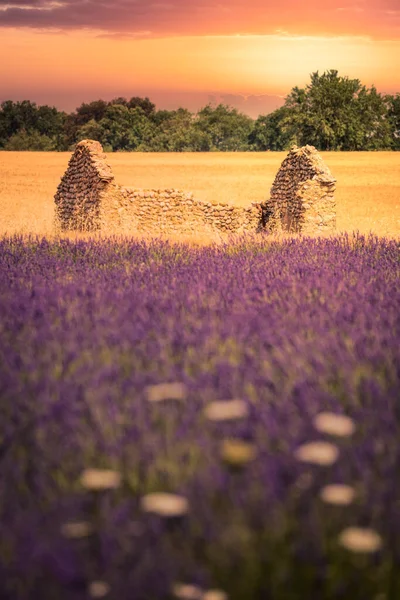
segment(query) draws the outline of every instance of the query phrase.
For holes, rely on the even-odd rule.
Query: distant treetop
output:
[[[309,144],[320,150],[400,150],[400,93],[393,95],[380,95],[374,86],[367,88],[358,80],[339,75],[337,70],[332,69],[320,75],[318,71],[311,74],[309,84],[304,88],[294,87],[287,96],[283,106],[268,114],[261,115],[255,120],[227,105],[207,105],[194,114],[184,108],[173,110],[158,110],[148,97],[116,98],[108,102],[101,99],[82,104],[70,115],[51,106],[39,106],[28,100],[17,102],[6,100],[0,106],[0,149],[11,150],[65,151],[73,149],[78,141],[88,138],[100,141],[106,151],[184,152],[229,151],[278,151],[288,149],[293,143],[301,146]]]

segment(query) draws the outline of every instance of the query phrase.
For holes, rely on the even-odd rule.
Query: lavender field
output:
[[[400,596],[400,242],[356,235],[329,239],[245,240],[239,243],[205,247],[116,239],[79,240],[8,237],[0,239],[0,595],[1,599],[80,600],[103,597],[112,600],[397,600]]]

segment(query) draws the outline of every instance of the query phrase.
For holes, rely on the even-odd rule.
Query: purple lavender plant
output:
[[[237,600],[360,599],[400,597],[400,511],[400,445],[400,329],[399,242],[357,235],[323,239],[303,239],[273,242],[266,237],[218,247],[196,248],[156,241],[149,243],[117,239],[78,241],[7,237],[0,240],[0,461],[0,597],[14,600],[34,598],[172,600],[178,592],[204,596]]]

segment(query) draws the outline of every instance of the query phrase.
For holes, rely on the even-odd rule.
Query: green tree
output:
[[[251,118],[226,105],[220,104],[214,108],[209,104],[200,110],[197,115],[196,124],[197,129],[208,135],[211,140],[211,150],[232,151],[245,151],[249,149],[248,139],[252,131],[254,122]]]
[[[114,104],[107,107],[105,115],[99,124],[103,131],[102,138],[102,142],[116,151],[121,150],[139,150],[141,145],[151,144],[151,141],[155,134],[155,125],[149,120],[144,112],[141,108],[128,108],[127,106]]]
[[[156,151],[188,152],[209,151],[211,144],[211,137],[205,132],[200,130],[196,125],[194,115],[186,109],[180,108],[173,111],[158,111],[154,116],[153,120],[157,125],[157,133],[152,142],[151,150]]]
[[[276,151],[281,151],[290,147],[295,141],[290,132],[283,131],[282,123],[287,114],[287,109],[282,107],[266,115],[260,115],[255,122],[253,130],[249,137],[249,142],[251,150],[258,151],[263,151],[267,150]]]
[[[70,147],[78,141],[78,132],[81,127],[93,120],[96,122],[100,122],[104,118],[108,105],[106,101],[100,99],[89,103],[82,103],[73,113],[69,114],[65,120],[65,124],[64,128],[65,132],[66,144]]]
[[[154,112],[152,116],[152,120],[155,124],[158,127],[164,123],[164,122],[169,120],[174,117],[177,111],[175,110],[170,110],[162,109]],[[185,109],[180,109],[183,110],[187,110]]]
[[[17,120],[16,113],[13,102],[9,100],[2,102],[1,106],[0,115],[0,147],[4,147],[11,135],[15,134],[19,128],[19,124]]]
[[[109,105],[105,100],[99,99],[100,100],[93,101],[89,103],[83,103],[77,108],[75,113],[77,125],[82,125],[88,122],[93,119],[98,122],[105,116],[107,108]]]
[[[400,92],[395,95],[387,95],[385,99],[387,103],[388,109],[388,118],[390,123],[391,131],[391,148],[395,150],[400,150]]]
[[[282,131],[295,141],[299,145],[311,144],[322,150],[353,150],[386,148],[390,146],[390,124],[387,117],[387,107],[384,99],[374,88],[368,89],[358,80],[338,76],[337,70],[329,70],[321,76],[317,71],[311,75],[311,83],[304,89],[294,88],[285,100],[286,115],[281,122]]]
[[[400,149],[400,94],[381,96],[373,85],[369,90],[358,80],[339,76],[337,70],[330,70],[321,75],[317,72],[311,74],[311,82],[304,88],[294,87],[286,98],[284,106],[266,115],[260,115],[256,121],[226,105],[205,106],[195,115],[183,107],[172,111],[158,110],[148,97],[115,98],[109,102],[102,100],[84,103],[69,115],[50,106],[38,106],[27,99],[20,102],[4,101],[0,106],[0,148],[28,150],[65,150],[73,148],[77,141],[87,138],[98,140],[107,151],[117,150],[190,152],[207,151],[284,150],[294,143],[300,145],[311,144],[322,150],[357,150]]]
[[[51,145],[52,149],[60,150],[64,149],[64,126],[66,114],[46,105],[38,107],[35,103],[25,100],[21,102],[6,101],[2,103],[0,111],[0,147],[9,147],[9,143],[12,138],[12,144],[21,144],[24,146],[29,138],[36,147],[31,149],[42,149],[41,147],[36,148],[37,145]],[[44,136],[42,142],[39,141],[39,136]],[[47,137],[51,142],[45,141]]]
[[[141,108],[147,117],[151,117],[154,114],[156,107],[149,99],[148,97],[143,98],[139,97],[132,97],[127,104],[128,108],[132,109],[135,108]]]
[[[108,103],[108,106],[113,105],[117,105],[128,106],[128,101],[126,98],[122,97],[117,97],[113,99]]]
[[[54,149],[62,151],[68,149],[65,133],[65,123],[67,116],[66,112],[58,111],[55,107],[51,107],[46,105],[42,105],[37,108],[35,129],[41,135],[47,136],[53,140]]]
[[[52,151],[57,150],[56,141],[48,136],[42,135],[37,131],[28,132],[24,129],[21,129],[10,137],[3,148],[8,151]]]
[[[98,141],[103,145],[107,144],[106,143],[105,134],[105,129],[101,122],[98,122],[93,119],[92,118],[89,122],[81,126],[78,130],[76,136],[76,141],[78,142],[84,139],[90,139]]]
[[[32,129],[35,123],[35,119],[36,107],[35,103],[25,100],[21,102],[14,102],[9,100],[3,102],[1,105],[0,118],[0,146],[4,147],[9,139],[20,131],[23,130],[27,131]]]
[[[363,138],[361,144],[363,150],[369,150],[390,149],[392,141],[392,129],[385,97],[378,93],[374,86],[367,90],[364,85],[358,94],[357,103],[357,115],[360,124],[359,128],[363,133]]]

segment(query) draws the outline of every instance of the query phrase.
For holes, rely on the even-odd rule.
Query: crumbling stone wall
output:
[[[283,162],[271,189],[271,198],[264,203],[254,203],[245,208],[222,203],[204,202],[193,197],[192,193],[174,189],[152,189],[146,190],[120,186],[116,183],[100,143],[90,140],[84,140],[78,143],[55,195],[56,213],[56,224],[62,230],[100,230],[110,233],[156,233],[231,234],[260,231],[266,226],[270,229],[281,229],[294,232],[313,233],[335,229],[335,207],[333,194],[335,187],[335,181],[315,149],[309,146],[302,148],[293,147],[288,156]]]
[[[88,231],[101,230],[108,232],[179,233],[238,233],[257,230],[261,222],[261,208],[256,205],[244,208],[221,203],[217,204],[199,201],[190,193],[174,189],[152,189],[146,190],[120,186],[114,182],[114,177],[100,143],[92,140],[84,140],[78,143],[55,195],[56,213],[56,225],[62,230],[84,230]]]
[[[106,158],[100,143],[92,140],[85,140],[78,143],[74,152],[69,162],[68,167],[57,189],[55,196],[56,214],[56,226],[63,230],[92,230],[101,229],[101,225],[105,218],[105,213],[107,206],[107,197],[116,192],[117,188],[111,168],[107,163]]]
[[[255,231],[259,225],[261,220],[260,208],[253,206],[246,208],[221,203],[217,204],[202,201],[194,198],[193,194],[175,189],[158,189],[144,190],[121,187],[122,200],[119,200],[117,209],[121,226],[124,230],[130,224],[134,224],[134,230],[142,232],[150,232],[159,231],[163,233],[196,233],[200,232],[209,233],[238,233],[246,231]]]
[[[336,227],[335,179],[317,151],[313,146],[306,145],[300,148],[293,146],[279,169],[271,189],[270,198],[263,206],[264,220],[270,222],[274,228],[296,233],[313,234],[334,231]]]

